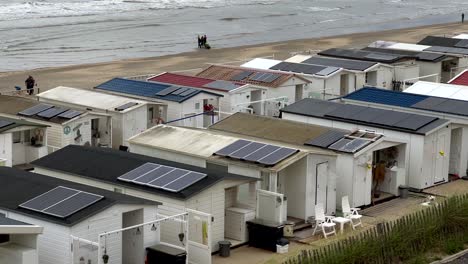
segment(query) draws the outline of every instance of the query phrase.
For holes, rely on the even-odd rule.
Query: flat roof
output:
[[[252,178],[224,172],[218,171],[211,169],[197,167],[185,164],[117,150],[108,148],[89,147],[73,145],[69,145],[31,163],[35,166],[92,179],[139,190],[161,196],[184,200],[189,198],[208,188],[218,182],[224,179],[229,179],[248,180]],[[178,192],[172,192],[118,180],[118,177],[148,162],[150,162],[173,167],[207,174],[207,177],[188,187]]]
[[[282,62],[281,60],[268,59],[262,58],[254,58],[248,62],[241,65],[241,67],[242,67],[267,70],[276,65]]]
[[[45,221],[67,226],[72,226],[116,204],[160,205],[160,203],[130,196],[89,186],[67,181],[52,177],[8,167],[0,167],[0,173],[2,180],[2,184],[0,184],[0,208],[2,209]],[[104,198],[89,206],[65,218],[61,218],[22,208],[19,205],[59,186],[62,186],[103,196]],[[58,163],[65,164],[67,159],[63,158]],[[67,161],[73,160],[78,157],[73,157]],[[28,190],[26,191],[17,191],[19,190]]]
[[[385,63],[389,64],[398,62],[403,61],[415,59],[415,57],[407,55],[399,54],[392,54],[382,53],[374,51],[370,51],[351,49],[332,48],[332,49],[325,50],[318,53],[318,55],[332,57],[350,59],[368,61],[374,62]]]
[[[368,69],[377,65],[379,63],[375,62],[358,60],[352,60],[340,58],[320,57],[311,57],[303,62],[303,63],[308,64],[320,65],[325,66],[342,68],[348,70],[360,71],[364,71]]]
[[[433,36],[426,36],[424,39],[420,40],[417,44],[423,45],[434,46],[446,47],[450,47],[467,48],[463,46],[459,46],[459,44],[466,42],[465,41],[460,39],[454,38],[445,37]]]
[[[339,121],[347,123],[358,124],[408,133],[415,134],[424,135],[432,131],[437,128],[444,126],[450,121],[423,115],[414,114],[410,114],[403,112],[391,110],[386,110],[370,107],[353,105],[307,98],[294,103],[282,109],[281,112],[313,117],[324,119]]]
[[[430,96],[446,98],[451,99],[456,99],[466,101],[468,101],[468,88],[467,86],[451,84],[439,83],[429,82],[423,81],[419,81],[410,86],[402,92],[408,93],[425,95]]]
[[[421,61],[438,62],[450,57],[452,57],[445,54],[426,52],[422,52],[406,50],[398,50],[383,48],[377,48],[369,47],[362,49],[368,51],[373,51],[381,53],[391,54],[395,54],[413,56],[419,61]]]
[[[112,111],[113,112],[127,112],[147,104],[147,102],[127,97],[103,93],[95,91],[61,86],[60,86],[38,94],[39,100],[44,99],[51,100],[65,104],[77,105],[88,108]],[[129,103],[134,103],[138,104],[121,111],[117,111],[114,109]]]
[[[463,33],[458,35],[457,35],[451,38],[464,39],[468,39],[468,34]]]
[[[222,95],[207,91],[195,88],[154,82],[155,81],[141,81],[122,78],[114,78],[95,87],[95,89],[119,93],[122,94],[138,96],[161,100],[176,102],[181,103],[201,93],[222,97]]]
[[[249,84],[262,86],[267,87],[275,88],[279,87],[284,83],[294,77],[295,77],[301,80],[305,83],[311,83],[308,80],[300,76],[290,73],[280,73],[276,71],[255,69],[249,68],[239,67],[220,65],[212,65],[197,74],[197,76],[207,78],[219,80],[231,81],[235,81],[239,83]],[[263,81],[259,79],[253,77],[262,74],[268,74],[273,77],[272,81]]]
[[[342,98],[346,101],[350,100],[355,101],[393,106],[423,110],[441,113],[444,113],[468,117],[468,102],[460,100],[450,99],[431,96],[394,91],[368,87],[365,87],[347,95]]]
[[[216,91],[228,92],[238,88],[247,85],[235,82],[215,80],[201,77],[184,75],[175,73],[166,72],[148,79],[148,81],[177,85],[200,88],[205,89]]]
[[[285,60],[285,62],[301,63],[306,60],[312,57],[313,56],[309,55],[298,54],[296,55],[295,55]]]

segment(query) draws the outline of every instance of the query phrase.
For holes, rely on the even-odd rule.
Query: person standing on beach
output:
[[[25,84],[27,89],[27,93],[30,95],[32,95],[34,92],[35,81],[33,77],[29,75],[29,77],[25,80]]]
[[[465,16],[463,12],[461,16],[462,18],[462,23],[464,23],[464,16]]]
[[[202,48],[202,37],[201,39],[200,35],[198,35],[198,47],[201,48]]]

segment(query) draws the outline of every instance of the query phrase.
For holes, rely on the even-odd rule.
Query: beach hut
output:
[[[267,99],[265,96],[266,88],[249,84],[220,80],[216,80],[194,76],[191,76],[174,73],[165,72],[148,79],[150,81],[173,85],[181,85],[189,87],[194,87],[202,90],[214,92],[224,96],[220,98],[218,111],[221,119],[233,113],[242,112],[264,115],[265,103]]]
[[[384,91],[368,87],[348,95],[342,99],[346,103],[355,104],[385,109],[401,111],[416,114],[421,114],[450,120],[451,124],[449,164],[449,173],[454,175],[463,176],[467,175],[468,151],[468,110],[468,102],[462,100],[452,99],[448,99],[427,95],[389,91]],[[436,102],[428,106],[427,102]]]
[[[375,201],[372,197],[372,178],[371,171],[368,167],[372,162],[372,154],[374,149],[378,148],[380,143],[384,140],[383,135],[369,131],[334,129],[296,122],[283,119],[273,118],[237,113],[211,126],[210,130],[220,131],[237,134],[296,145],[303,147],[318,148],[334,151],[337,155],[336,180],[336,196],[337,208],[341,208],[341,197],[348,196],[351,206],[357,207],[368,205]],[[288,186],[295,181],[300,181],[302,176],[307,182],[307,174],[293,176],[280,174],[283,176],[281,184]],[[392,187],[397,181],[387,181],[380,189],[397,196],[395,191],[397,186]],[[343,141],[349,141],[349,148],[343,147],[336,147]],[[359,141],[363,141],[362,145],[354,146],[352,145]],[[304,199],[308,199],[306,194],[300,192]],[[321,192],[323,188],[318,188],[316,191]],[[316,183],[319,187],[322,183]],[[298,191],[302,188],[296,187]]]
[[[375,169],[374,178],[377,182],[382,181],[382,173],[388,181],[396,177],[398,183],[393,187],[397,188],[401,183],[417,189],[424,189],[448,181],[450,142],[450,134],[451,130],[450,121],[440,118],[391,110],[385,110],[372,107],[352,105],[312,99],[304,99],[281,110],[283,119],[336,128],[352,130],[366,130],[384,135],[384,143],[374,150],[372,162]],[[381,172],[377,173],[378,164]]]
[[[141,154],[177,161],[204,168],[216,167],[220,170],[261,180],[258,184],[254,182],[237,187],[241,203],[246,204],[251,203],[245,199],[256,195],[259,202],[264,192],[256,191],[256,188],[267,191],[269,195],[278,197],[282,202],[274,209],[266,209],[267,207],[254,207],[260,215],[264,213],[275,219],[269,221],[280,222],[289,219],[299,225],[310,217],[314,215],[314,205],[319,202],[324,204],[326,212],[334,215],[336,206],[336,180],[336,153],[330,150],[264,138],[250,136],[213,129],[199,129],[175,127],[161,125],[152,128],[130,139],[130,151]],[[318,128],[309,130],[311,136],[321,133],[328,129]],[[225,195],[227,201],[230,192],[226,190]],[[302,124],[297,124],[294,128],[299,128]],[[238,126],[245,126],[240,122]],[[261,148],[259,152],[253,153]]]
[[[242,65],[242,67],[267,70],[273,70],[281,72],[293,73],[310,81],[310,82],[306,90],[302,91],[303,95],[298,98],[307,98],[328,99],[338,97],[343,93],[347,94],[348,89],[351,91],[355,90],[353,78],[348,76],[353,73],[345,71],[341,68],[315,65],[267,59],[260,58],[256,58]]]
[[[132,136],[137,134],[156,124],[166,116],[166,105],[162,103],[148,102],[126,97],[102,93],[94,91],[60,86],[41,93],[37,95],[39,102],[64,107],[72,108],[81,111],[88,111],[94,114],[109,115],[111,118],[111,146],[118,149],[120,145],[127,146],[126,140]],[[103,137],[109,137],[105,133],[110,126],[105,122],[99,122],[99,124],[95,123],[94,127],[100,127],[104,133],[99,136]],[[70,127],[73,131],[78,125],[74,127]]]
[[[111,116],[107,114],[74,109],[67,107],[41,103],[35,100],[31,100],[15,96],[10,96],[0,95],[0,116],[9,117],[34,122],[48,126],[45,136],[47,143],[47,152],[50,153],[69,144],[98,146],[109,147],[111,146],[112,131]]]
[[[230,223],[225,217],[225,213],[228,208],[242,210],[247,214],[244,223],[237,221],[235,226],[245,225],[245,221],[252,218],[254,210],[249,209],[255,206],[255,200],[254,193],[239,198],[237,191],[239,185],[254,183],[259,179],[239,175],[221,170],[215,167],[202,168],[181,163],[175,159],[162,159],[110,149],[78,146],[70,145],[34,162],[36,172],[66,180],[76,182],[90,186],[162,203],[158,210],[159,215],[172,215],[185,212],[187,208],[210,214],[211,238],[211,244],[201,251],[209,250],[206,255],[211,256],[211,252],[218,251],[218,240],[232,239],[233,245],[238,245],[247,241],[247,237],[238,228],[235,235],[225,236],[226,222]],[[161,231],[162,240],[181,245],[178,237],[180,230],[176,225]],[[126,177],[134,175],[138,176],[147,175],[139,180]],[[178,143],[185,138],[178,138]],[[177,144],[173,140],[171,144]],[[66,163],[61,161],[65,159]],[[242,202],[238,200],[242,198]]]
[[[157,207],[159,203],[129,196],[51,177],[6,167],[0,167],[2,182],[0,186],[0,212],[10,219],[36,225],[43,228],[42,234],[38,237],[37,244],[39,259],[39,263],[55,264],[88,262],[95,263],[103,257],[97,254],[98,235],[156,219],[157,215]],[[108,239],[102,246],[109,257],[109,263],[129,263],[124,260],[132,259],[135,263],[144,263],[145,247],[154,245],[159,241],[157,232],[152,232],[148,229],[142,229],[138,232],[121,232]],[[72,237],[78,237],[84,241],[93,241],[93,244],[81,244],[89,249],[88,254],[81,255],[80,249],[73,246]],[[62,158],[59,163],[66,164]]]
[[[276,71],[255,69],[251,68],[219,65],[212,65],[197,74],[198,77],[213,79],[217,80],[232,81],[239,83],[247,84],[266,89],[264,93],[256,92],[255,97],[251,100],[258,101],[265,101],[263,113],[268,116],[279,116],[279,109],[286,104],[290,104],[308,96],[308,88],[310,81],[302,77],[292,73],[281,73]]]
[[[145,101],[149,103],[154,103],[161,102],[167,105],[166,116],[168,116],[159,123],[170,123],[174,125],[180,125],[194,127],[205,127],[214,122],[219,118],[214,111],[219,110],[219,98],[224,97],[221,94],[190,87],[152,82],[141,81],[122,78],[114,78],[95,87],[96,90],[99,91],[137,99]]]
[[[19,264],[39,264],[37,243],[39,235],[43,233],[43,228],[39,226],[11,219],[0,213],[0,263]]]
[[[0,166],[25,166],[31,162],[43,156],[47,155],[47,138],[44,136],[47,132],[47,125],[34,122],[25,121],[18,118],[9,118],[0,116]]]
[[[455,85],[459,85],[468,86],[468,70],[465,69],[450,80],[447,83]]]

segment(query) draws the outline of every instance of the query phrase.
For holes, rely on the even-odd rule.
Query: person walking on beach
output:
[[[36,85],[35,82],[34,78],[30,75],[29,76],[25,81],[25,83],[27,91],[28,94],[31,95],[34,93],[34,86]]]
[[[461,14],[462,22],[463,24],[464,22],[464,17],[465,17],[464,13]]]
[[[201,39],[200,35],[198,35],[198,47],[201,48],[202,48],[202,37]]]

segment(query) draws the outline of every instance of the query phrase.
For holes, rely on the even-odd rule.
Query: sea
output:
[[[207,35],[208,41],[212,48],[220,48],[307,38],[390,29],[459,21],[461,12],[468,11],[468,1],[462,0],[266,0],[29,0],[0,0],[0,72],[110,61],[131,58],[151,57],[197,50],[197,35]]]

